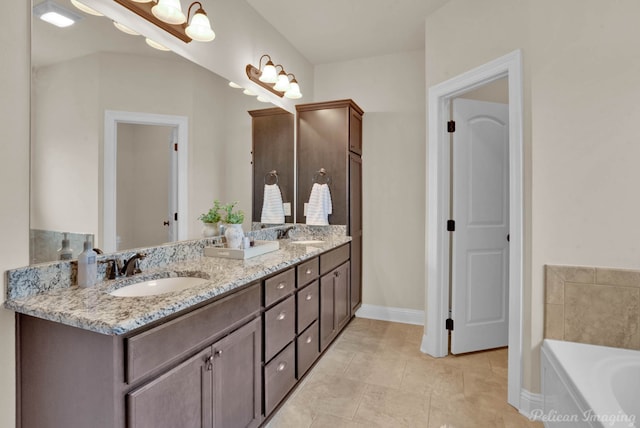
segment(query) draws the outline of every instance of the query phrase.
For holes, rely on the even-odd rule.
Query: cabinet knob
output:
[[[281,372],[286,368],[287,364],[286,362],[283,362],[279,363],[276,369],[277,372]]]
[[[307,338],[305,342],[308,344],[310,344],[312,341],[312,337],[310,336],[308,337]]]
[[[339,271],[335,271],[334,274],[335,277],[339,277],[340,276],[340,272]]]
[[[277,316],[277,320],[280,321],[284,320],[286,316],[286,312],[282,311],[284,312],[282,312]]]
[[[215,357],[219,357],[222,356],[223,352],[223,350],[221,349],[216,351],[215,351],[214,355]]]
[[[278,284],[276,288],[279,290],[281,290],[285,288],[286,287],[286,283],[282,282]]]
[[[312,294],[307,294],[306,298],[305,299],[305,300],[310,301],[312,298]]]
[[[311,275],[312,274],[312,270],[309,268],[307,268],[306,273],[307,275]]]

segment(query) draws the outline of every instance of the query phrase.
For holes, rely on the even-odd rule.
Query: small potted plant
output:
[[[225,205],[221,208],[225,214],[223,221],[226,225],[224,233],[228,248],[238,249],[242,247],[242,242],[244,237],[244,233],[242,229],[242,225],[245,216],[242,210],[234,210],[235,206],[239,203],[236,201]]]
[[[204,226],[202,232],[203,236],[206,237],[217,236],[221,234],[220,225],[221,220],[222,222],[222,217],[219,211],[222,207],[220,201],[216,199],[214,202],[213,207],[209,209],[209,211],[200,215],[198,219],[202,221]]]

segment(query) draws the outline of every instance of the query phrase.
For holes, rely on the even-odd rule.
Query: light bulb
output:
[[[194,15],[185,31],[188,36],[192,39],[198,41],[206,42],[214,40],[215,34],[211,27],[209,19],[206,14],[201,7]]]
[[[186,21],[186,17],[182,11],[180,0],[158,0],[158,3],[151,9],[154,16],[164,22],[171,24],[177,25],[182,24]]]

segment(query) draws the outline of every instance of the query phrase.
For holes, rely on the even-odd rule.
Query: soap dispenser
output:
[[[71,260],[73,255],[73,251],[70,247],[70,245],[67,232],[62,233],[64,236],[62,240],[62,244],[61,248],[57,251],[59,260]]]
[[[88,234],[83,245],[83,252],[78,257],[77,283],[79,287],[90,287],[96,284],[97,278],[97,255],[95,251],[93,251],[93,235]]]

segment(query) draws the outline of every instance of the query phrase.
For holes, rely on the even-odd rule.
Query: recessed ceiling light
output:
[[[141,34],[124,25],[118,22],[114,21],[113,22],[114,26],[119,30],[127,34],[136,36]]]
[[[257,94],[253,92],[253,91],[249,89],[246,89],[242,92],[246,95],[252,96],[256,96]]]
[[[269,102],[269,100],[265,98],[260,95],[258,97],[257,95],[257,100],[261,102],[265,103]]]
[[[227,84],[231,87],[236,89],[240,89],[243,87],[239,85],[238,84],[231,81]]]
[[[45,1],[33,7],[33,15],[44,21],[52,24],[61,28],[67,27],[82,19],[82,16],[72,11],[67,9],[56,3],[50,0],[45,0]]]

